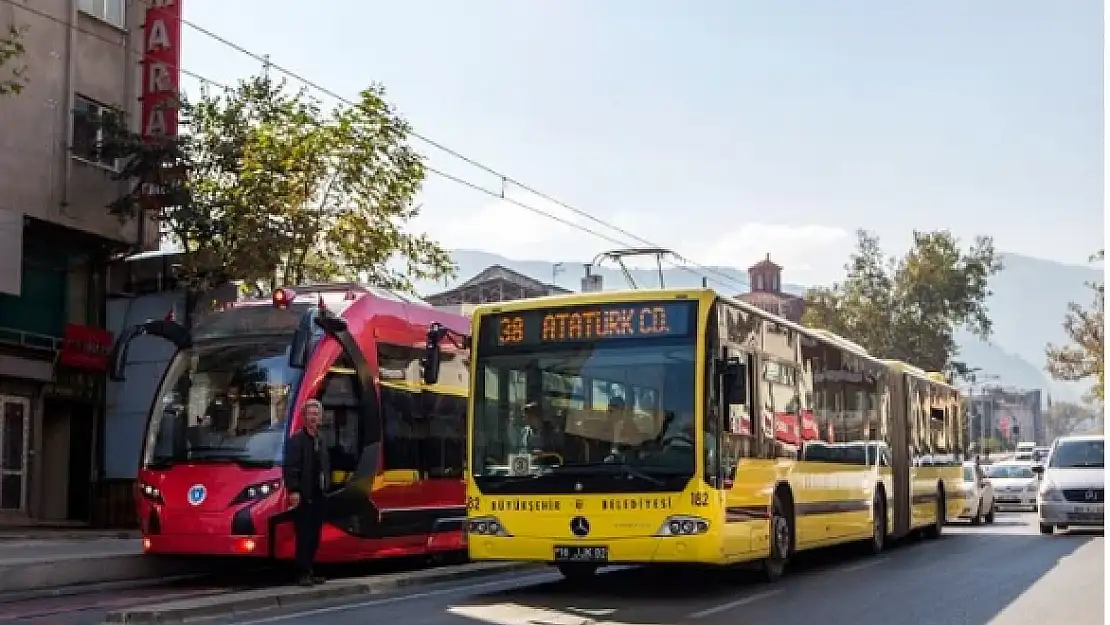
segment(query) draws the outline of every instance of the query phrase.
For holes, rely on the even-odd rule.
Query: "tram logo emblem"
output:
[[[590,525],[587,519],[581,516],[576,516],[570,520],[570,529],[573,534],[578,537],[584,537],[588,535],[590,530]]]
[[[576,510],[582,510],[584,507],[584,501],[581,499],[576,499],[575,502],[575,506]]]
[[[189,488],[187,495],[187,499],[190,505],[198,506],[206,500],[207,494],[207,490],[205,486],[201,484],[196,484]]]

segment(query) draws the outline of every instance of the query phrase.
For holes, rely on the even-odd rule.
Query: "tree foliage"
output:
[[[962,326],[983,339],[990,337],[992,326],[986,303],[990,293],[987,280],[1002,267],[990,237],[978,237],[967,250],[961,249],[960,242],[948,231],[914,232],[912,247],[902,258],[885,257],[878,237],[861,229],[857,234],[857,247],[845,267],[847,275],[845,280],[832,286],[808,289],[804,325],[830,330],[861,345],[875,356],[905,361],[929,371],[943,371],[950,377],[971,377],[973,369],[955,358],[959,354],[954,332]]]
[[[1044,417],[1047,435],[1050,440],[1060,436],[1089,433],[1091,426],[1098,423],[1101,411],[1097,412],[1090,407],[1068,402],[1053,402],[1045,412]]]
[[[125,219],[153,209],[167,233],[187,252],[183,274],[198,288],[229,278],[267,285],[275,281],[285,284],[367,277],[372,284],[411,292],[414,279],[437,279],[453,274],[455,268],[447,252],[426,235],[410,233],[405,227],[419,212],[414,200],[425,176],[421,157],[407,144],[409,126],[384,99],[384,89],[375,85],[363,91],[355,105],[325,111],[302,90],[294,92],[263,75],[241,81],[234,90],[213,95],[204,92],[197,101],[180,103],[182,133],[176,138],[148,142],[118,125],[106,134],[105,150],[127,162],[119,178],[155,184],[161,191],[153,204],[141,185],[111,204],[110,210]]]
[[[27,66],[21,62],[27,52],[23,40],[26,30],[13,24],[8,27],[7,35],[0,36],[0,86],[0,97],[8,95],[16,95],[21,93],[26,83],[26,76]]]
[[[1046,348],[1047,370],[1055,380],[1078,381],[1094,378],[1094,383],[1088,394],[1090,400],[1104,400],[1104,283],[1095,281],[1087,283],[1094,293],[1092,306],[1088,309],[1074,302],[1069,303],[1063,324],[1071,343],[1062,347],[1049,344]],[[1092,262],[1102,261],[1104,257],[1103,249],[1090,258]]]

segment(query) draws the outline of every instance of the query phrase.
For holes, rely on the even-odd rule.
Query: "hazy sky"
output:
[[[370,82],[380,82],[417,132],[521,182],[702,263],[744,266],[768,253],[786,267],[786,280],[797,283],[825,282],[837,278],[858,226],[877,231],[892,252],[903,251],[913,229],[949,228],[964,238],[991,233],[1000,249],[1078,264],[1103,244],[1102,137],[1102,3],[1094,0],[812,0],[667,2],[656,0],[406,0],[184,0],[185,18],[349,98]],[[586,260],[615,245],[431,174],[426,184],[420,226],[451,247],[485,249],[519,259]],[[258,62],[186,26],[183,37],[183,68],[226,84],[259,70]],[[499,179],[418,141],[431,166],[500,193]],[[603,228],[510,185],[508,196],[598,230]]]

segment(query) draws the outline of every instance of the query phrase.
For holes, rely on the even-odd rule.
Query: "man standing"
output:
[[[295,544],[296,562],[300,571],[299,584],[305,586],[322,583],[324,579],[314,574],[313,566],[321,535],[325,513],[325,493],[328,487],[330,472],[328,451],[319,432],[322,415],[322,403],[313,399],[307,401],[303,409],[303,424],[301,430],[290,437],[286,445],[283,468],[283,478],[290,506],[294,511]]]

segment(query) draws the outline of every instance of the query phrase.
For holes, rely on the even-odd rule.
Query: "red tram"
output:
[[[463,469],[465,450],[468,318],[438,310],[419,300],[376,288],[347,285],[322,285],[275,290],[271,300],[239,302],[201,317],[190,330],[170,319],[149,321],[126,330],[117,341],[112,358],[112,377],[123,379],[129,343],[138,336],[157,336],[177,348],[153,401],[138,472],[136,499],[145,552],[163,554],[232,555],[293,559],[293,528],[281,481],[281,463],[285,439],[300,427],[300,406],[313,397],[325,406],[322,430],[330,448],[334,486],[327,499],[327,518],[318,558],[322,563],[465,550],[462,526],[465,517]],[[434,385],[422,384],[421,366],[432,358],[439,374]]]

